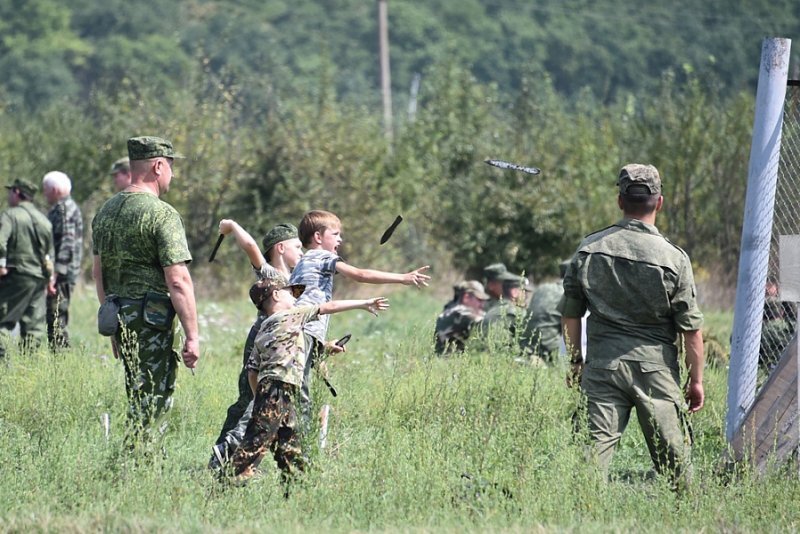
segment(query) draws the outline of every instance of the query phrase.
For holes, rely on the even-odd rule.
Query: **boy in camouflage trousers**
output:
[[[306,324],[320,316],[355,309],[363,309],[375,314],[389,308],[388,301],[382,297],[363,300],[332,301],[316,305],[295,305],[296,298],[306,288],[290,284],[282,275],[258,281],[250,288],[250,297],[255,306],[267,317],[256,336],[255,345],[247,365],[248,374],[255,391],[253,414],[247,427],[243,441],[231,459],[231,468],[237,480],[242,481],[250,478],[269,450],[283,472],[285,480],[306,467],[302,452],[295,401],[303,381],[307,358],[303,329]]]

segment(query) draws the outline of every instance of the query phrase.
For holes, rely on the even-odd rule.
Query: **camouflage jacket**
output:
[[[613,225],[586,237],[571,260],[564,279],[564,296],[558,308],[563,317],[582,317],[588,307],[591,313],[587,321],[587,365],[605,368],[614,368],[618,359],[640,361],[677,366],[678,332],[699,330],[703,323],[703,317],[698,307],[691,263],[686,253],[663,237],[654,226],[635,219],[623,219]]]
[[[306,361],[304,327],[308,322],[317,319],[319,310],[319,305],[309,305],[296,307],[283,311],[275,313],[264,320],[255,339],[255,344],[247,364],[248,370],[258,371],[258,382],[265,380],[279,381],[301,387]]]
[[[453,306],[446,306],[444,311],[437,318],[435,330],[435,351],[440,354],[453,351],[463,351],[467,339],[472,329],[482,320],[483,314],[475,311],[471,308],[462,304],[458,304]]]
[[[543,284],[536,288],[528,307],[528,317],[525,332],[523,336],[525,344],[529,349],[534,351],[539,355],[556,352],[559,350],[561,334],[561,315],[557,308],[563,294],[563,287],[561,283]]]
[[[47,216],[52,226],[53,242],[55,251],[54,268],[58,278],[74,284],[80,273],[83,236],[83,222],[81,212],[78,206],[69,195],[53,205]]]
[[[175,209],[152,194],[123,191],[115,195],[102,206],[92,222],[93,238],[93,254],[99,255],[102,269],[103,285],[106,293],[133,299],[141,298],[149,291],[168,294],[163,267],[191,261],[191,255],[188,249],[183,222]]]
[[[50,276],[48,263],[52,260],[53,255],[52,236],[52,228],[50,223],[44,215],[29,201],[25,201],[0,213],[0,267],[6,267],[12,272],[40,278],[46,278]]]

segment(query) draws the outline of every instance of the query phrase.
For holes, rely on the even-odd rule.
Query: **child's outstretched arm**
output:
[[[258,269],[267,262],[253,237],[236,222],[231,219],[222,219],[219,224],[219,232],[223,235],[233,234],[239,247],[246,253],[252,265]]]
[[[348,300],[335,300],[320,304],[319,315],[339,313],[350,310],[361,309],[368,311],[377,316],[378,312],[387,310],[389,307],[388,299],[384,297],[378,297],[370,299]]]
[[[361,269],[345,263],[339,260],[336,264],[337,272],[357,282],[375,284],[388,284],[393,283],[407,285],[413,285],[417,287],[428,286],[428,282],[431,277],[423,273],[431,267],[424,266],[404,274],[387,272],[370,269]]]

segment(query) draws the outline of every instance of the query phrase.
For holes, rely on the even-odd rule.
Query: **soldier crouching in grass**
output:
[[[463,352],[468,337],[473,328],[482,320],[484,315],[483,310],[484,303],[491,298],[485,291],[482,284],[474,280],[460,282],[454,286],[454,298],[445,307],[443,311],[437,318],[435,329],[435,349],[438,354],[445,354],[451,352]]]
[[[230,466],[236,481],[242,482],[252,477],[267,452],[271,452],[287,483],[292,476],[305,469],[306,464],[301,447],[300,427],[296,407],[297,399],[307,362],[306,339],[303,333],[305,324],[323,315],[358,309],[366,310],[376,315],[390,306],[384,297],[361,300],[331,301],[317,305],[295,306],[295,300],[305,290],[303,285],[291,285],[281,274],[258,282],[250,288],[250,297],[255,306],[267,316],[255,340],[255,345],[248,363],[248,377],[255,394],[253,412],[242,442],[231,459]]]

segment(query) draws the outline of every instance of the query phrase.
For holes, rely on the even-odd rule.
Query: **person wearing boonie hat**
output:
[[[467,340],[472,330],[484,317],[483,306],[491,297],[486,293],[482,284],[475,280],[461,282],[453,287],[456,295],[455,304],[445,308],[437,318],[435,328],[435,351],[439,354],[463,351]]]
[[[18,178],[12,183],[5,186],[8,190],[9,208],[0,213],[0,358],[5,356],[7,340],[18,323],[22,346],[27,347],[38,344],[46,331],[46,311],[45,290],[53,275],[52,259],[54,255],[51,222],[33,205],[32,200],[39,187],[27,180]]]
[[[600,471],[607,474],[615,450],[634,408],[656,470],[670,477],[674,489],[682,489],[691,479],[690,435],[685,414],[699,411],[704,405],[703,377],[704,357],[702,333],[703,316],[698,307],[691,263],[687,254],[662,236],[654,224],[663,204],[661,176],[653,165],[629,164],[621,169],[617,179],[618,203],[624,217],[611,226],[585,237],[572,258],[563,283],[564,291],[559,307],[572,365],[567,383],[574,383],[580,376],[580,386],[586,396],[589,434]],[[684,390],[680,382],[679,356],[681,344],[684,348],[688,379]],[[588,336],[585,359],[581,352],[582,318],[587,309],[591,312],[587,319]]]
[[[388,301],[381,297],[364,300],[330,301],[319,304],[296,305],[296,296],[305,288],[289,283],[283,275],[261,280],[252,287],[250,293],[251,299],[261,313],[268,316],[257,335],[254,349],[247,363],[248,377],[255,393],[251,419],[246,428],[243,440],[230,459],[230,470],[222,471],[241,481],[252,477],[263,458],[270,453],[283,473],[285,484],[306,468],[306,461],[301,447],[303,426],[298,415],[296,406],[303,381],[305,368],[309,364],[304,325],[319,316],[361,308],[375,314],[388,308]]]
[[[219,224],[220,235],[233,235],[239,247],[246,253],[254,270],[257,281],[282,276],[288,279],[303,254],[297,228],[289,223],[281,223],[270,229],[262,238],[263,254],[253,237],[235,221],[231,219],[222,219]],[[260,311],[249,331],[243,351],[243,363],[238,380],[238,398],[229,406],[220,432],[212,448],[212,454],[207,465],[211,469],[219,469],[226,463],[241,441],[252,413],[253,392],[247,380],[246,364],[254,346],[256,336],[266,316]]]
[[[140,136],[128,139],[127,143],[131,174],[131,184],[105,202],[93,220],[93,270],[98,297],[106,310],[116,301],[119,305],[118,316],[122,319],[112,341],[115,352],[123,362],[126,378],[132,446],[144,444],[158,433],[152,431],[151,424],[171,407],[179,358],[172,348],[174,336],[173,324],[176,313],[183,328],[185,339],[182,354],[184,364],[192,370],[196,367],[199,356],[199,337],[193,284],[187,265],[192,260],[182,219],[173,207],[158,198],[168,191],[173,177],[173,159],[182,156],[174,151],[171,141],[155,136]]]
[[[120,191],[128,187],[131,183],[130,160],[127,156],[118,159],[112,163],[109,173],[113,178],[116,191]]]

